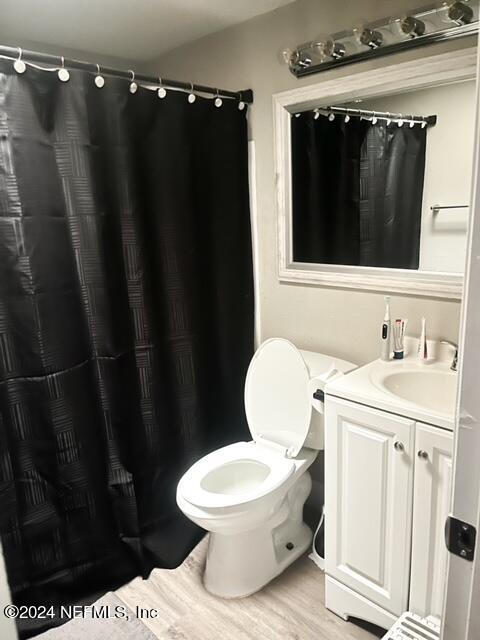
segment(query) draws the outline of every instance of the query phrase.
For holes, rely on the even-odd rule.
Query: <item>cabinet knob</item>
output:
[[[405,449],[403,442],[397,441],[394,443],[394,447],[396,451],[403,452]]]
[[[428,460],[429,456],[427,451],[423,450],[419,450],[417,455],[418,455],[419,458],[426,460]]]

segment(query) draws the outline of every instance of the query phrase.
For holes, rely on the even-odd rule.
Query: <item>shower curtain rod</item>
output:
[[[424,122],[428,125],[432,126],[436,124],[437,120],[437,115],[425,116],[419,116],[396,113],[374,111],[343,107],[329,106],[322,109],[325,111],[329,111],[333,113],[346,114],[362,117],[360,116],[379,117],[385,119],[404,120],[420,122]]]
[[[248,89],[235,92],[203,85],[173,80],[157,76],[158,77],[135,73],[135,80],[145,83],[164,86],[169,88],[194,91],[200,93],[204,93],[222,97],[235,99],[247,103],[253,103],[253,91]],[[19,58],[20,54],[22,59],[30,62],[41,63],[45,63],[54,66],[63,65],[72,69],[90,71],[96,73],[98,72],[97,64],[81,60],[71,59],[35,51],[24,50],[17,47],[13,47],[0,45],[0,56],[6,56],[14,60]],[[102,75],[114,76],[127,79],[132,79],[132,71],[128,70],[122,70],[104,66],[99,66]]]

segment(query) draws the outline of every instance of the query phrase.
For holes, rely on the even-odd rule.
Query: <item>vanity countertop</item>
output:
[[[436,351],[439,356],[422,363],[416,355],[410,355],[401,360],[376,360],[328,383],[325,388],[326,394],[353,401],[450,430],[454,430],[456,397],[458,374],[450,370],[451,358],[449,352],[437,346]]]

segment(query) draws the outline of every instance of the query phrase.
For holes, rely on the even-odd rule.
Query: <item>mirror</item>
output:
[[[373,71],[366,71],[275,96],[276,151],[280,278],[297,282],[317,282],[332,286],[364,286],[374,290],[385,290],[445,297],[460,297],[466,252],[472,175],[476,104],[475,50],[473,48],[402,63]]]
[[[462,273],[464,267],[472,170],[476,88],[474,79],[325,106],[292,114],[291,129],[292,169],[292,214],[293,258],[295,262],[319,263]]]

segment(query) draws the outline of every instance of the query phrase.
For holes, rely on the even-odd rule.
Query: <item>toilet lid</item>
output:
[[[274,338],[263,343],[256,352],[251,361],[247,374],[245,386],[245,408],[250,431],[255,441],[261,437],[288,449],[290,456],[296,456],[305,442],[310,426],[312,407],[308,394],[309,371],[305,362],[297,348],[285,339]]]

